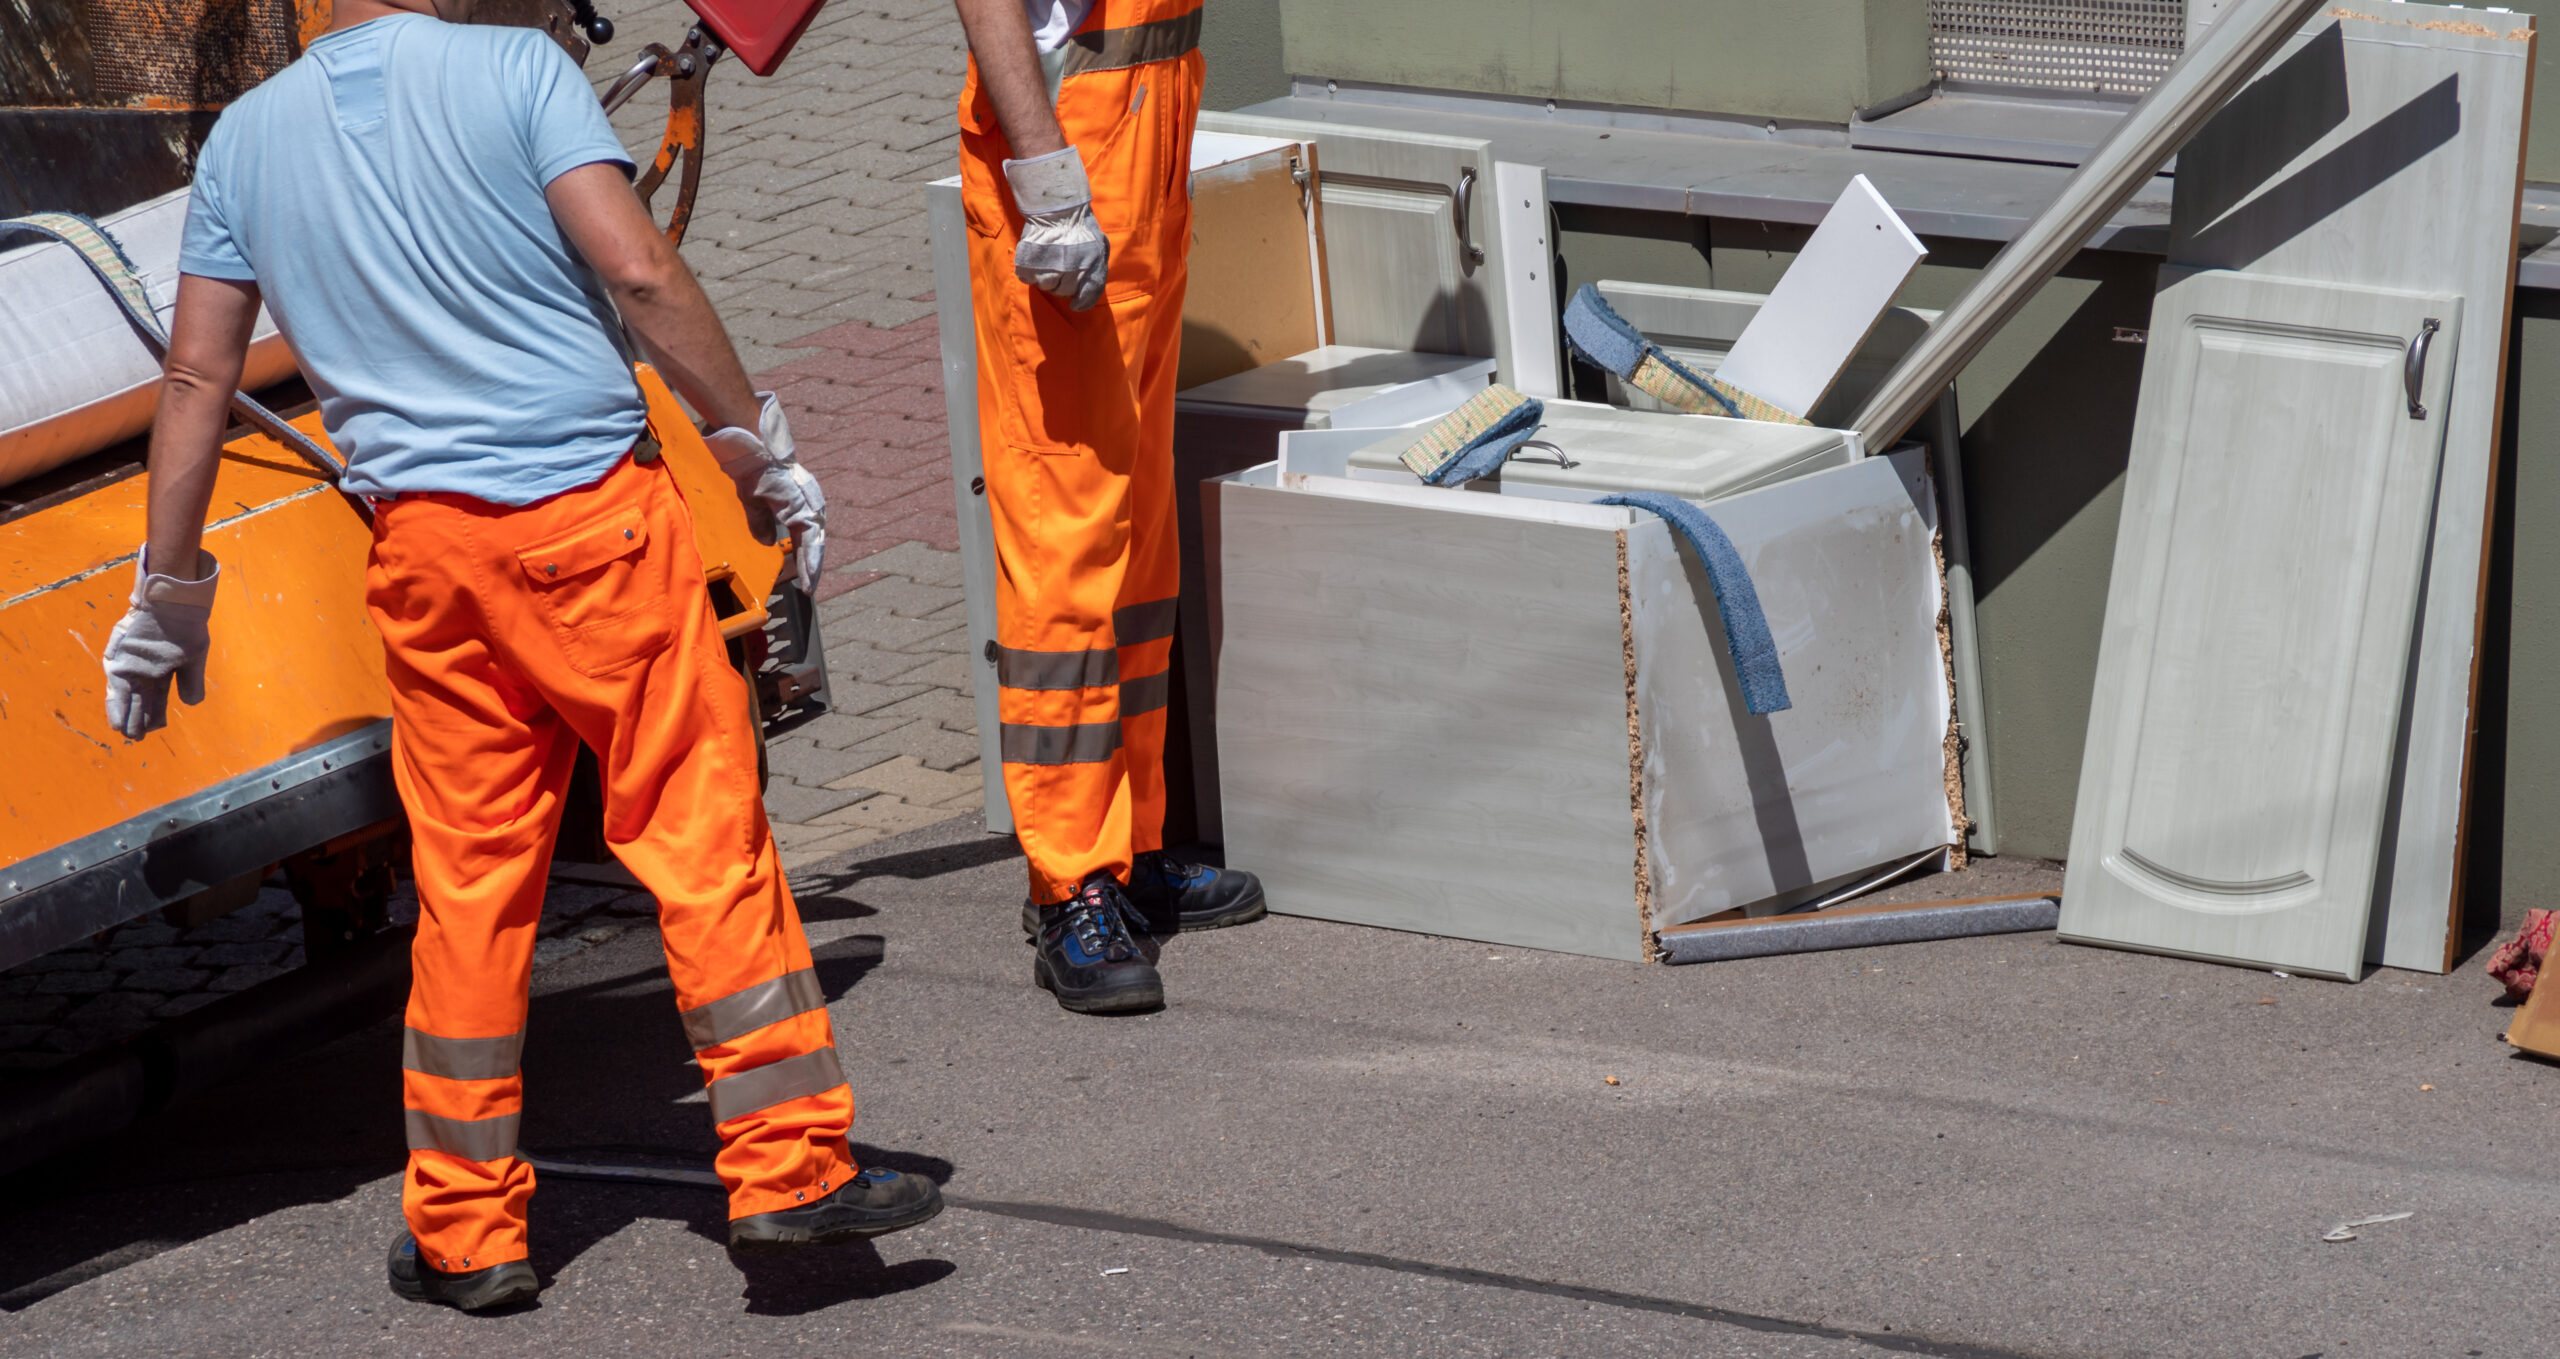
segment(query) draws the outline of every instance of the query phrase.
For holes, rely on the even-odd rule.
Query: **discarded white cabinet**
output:
[[[2439,461],[2459,354],[2462,298],[2207,272],[2172,279],[2155,304],[2081,778],[2060,927],[2072,939],[2354,979],[2361,974]]]
[[[1273,910],[1510,944],[1631,959],[1654,956],[1653,930],[1733,911],[1774,914],[1879,867],[1953,843],[1945,762],[1950,709],[1939,644],[1933,498],[1917,451],[1829,466],[1707,504],[1750,569],[1779,649],[1794,706],[1762,717],[1744,712],[1711,592],[1690,548],[1653,515],[1499,487],[1448,490],[1345,476],[1358,435],[1341,430],[1287,438],[1288,464],[1252,468],[1204,487],[1204,526],[1216,566],[1212,633],[1227,859],[1262,874]],[[1702,444],[1743,423],[1683,416]]]
[[[1337,344],[1495,358],[1504,382],[1511,379],[1513,347],[1500,231],[1502,215],[1494,210],[1495,164],[1488,140],[1380,128],[1204,111],[1197,122],[1200,130],[1293,140],[1314,144],[1332,308],[1331,339]]]

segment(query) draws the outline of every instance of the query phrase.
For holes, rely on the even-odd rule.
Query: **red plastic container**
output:
[[[687,0],[688,4],[727,48],[757,76],[771,75],[798,40],[825,0]]]

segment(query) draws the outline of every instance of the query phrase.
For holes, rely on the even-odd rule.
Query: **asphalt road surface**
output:
[[[959,821],[875,844],[796,876],[859,1110],[857,1154],[944,1181],[952,1210],[923,1228],[866,1245],[741,1264],[726,1255],[716,1192],[548,1179],[533,1201],[537,1304],[484,1319],[398,1301],[384,1290],[382,1254],[398,1229],[397,1029],[389,1022],[256,1074],[11,1184],[0,1212],[0,1351],[15,1355],[1188,1355],[1337,1354],[2460,1356],[2548,1356],[2560,1210],[2560,1069],[2509,1056],[2477,960],[2451,979],[2383,972],[2354,987],[2065,945],[2036,934],[1675,968],[1605,962],[1287,918],[1167,943],[1168,1010],[1138,1019],[1070,1016],[1035,989],[1014,922],[1022,871],[1010,845]],[[651,930],[637,928],[539,971],[528,1052],[525,1146],[552,1155],[705,1164],[711,1135]],[[2324,1245],[2332,1224],[2397,1210],[2415,1214]]]

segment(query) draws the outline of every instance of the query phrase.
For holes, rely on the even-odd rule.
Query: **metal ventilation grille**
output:
[[[1932,0],[1933,62],[1937,79],[1975,85],[2137,96],[2148,92],[2184,51],[2185,0]]]

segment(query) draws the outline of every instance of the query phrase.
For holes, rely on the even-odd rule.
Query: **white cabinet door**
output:
[[[2461,299],[2210,271],[2177,278],[2157,296],[2082,772],[2060,928],[2068,938],[2350,978],[2361,971],[2438,470]]]
[[[1486,140],[1300,120],[1204,112],[1197,125],[1205,130],[1301,140],[1316,144],[1334,344],[1492,357],[1504,382],[1514,380],[1496,207],[1495,162]]]

